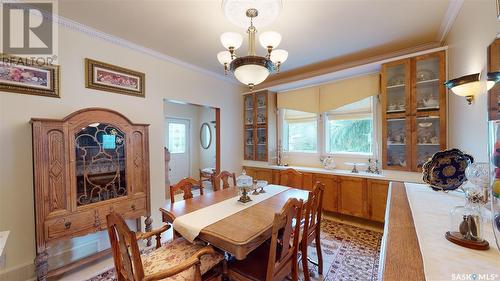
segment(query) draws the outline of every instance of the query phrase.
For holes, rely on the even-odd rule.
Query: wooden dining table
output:
[[[275,213],[279,212],[289,198],[296,198],[305,202],[307,201],[308,191],[292,188],[290,188],[265,200],[207,226],[200,231],[198,238],[230,254],[239,260],[245,259],[247,255],[271,237],[272,227]],[[230,198],[237,200],[238,192],[237,188],[233,187],[205,194],[204,195],[166,205],[160,209],[163,221],[167,223],[172,223],[178,217],[204,208]]]

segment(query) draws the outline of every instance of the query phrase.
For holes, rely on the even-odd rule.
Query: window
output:
[[[367,154],[372,154],[373,130],[372,102],[372,96],[357,102],[352,103],[326,113],[327,119],[325,126],[326,132],[326,152],[331,153]]]
[[[185,124],[175,123],[169,123],[168,128],[168,137],[169,149],[170,153],[185,153],[186,151],[186,126]]]
[[[317,152],[317,134],[318,130],[317,117],[316,113],[310,113],[285,109],[284,118],[284,149],[291,152]]]

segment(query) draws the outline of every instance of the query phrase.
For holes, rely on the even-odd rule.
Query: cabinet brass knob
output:
[[[71,222],[67,222],[64,224],[65,228],[65,229],[69,229],[70,228],[72,223]]]
[[[136,209],[136,207],[134,203],[132,206],[131,204],[131,209],[134,210]]]

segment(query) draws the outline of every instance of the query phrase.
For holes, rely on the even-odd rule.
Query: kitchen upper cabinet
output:
[[[339,192],[338,183],[338,177],[330,175],[318,174],[314,174],[313,178],[314,182],[322,182],[325,186],[324,193],[323,206],[323,210],[333,212],[338,212],[338,196]]]
[[[386,205],[388,193],[388,185],[389,185],[388,181],[368,179],[367,181],[368,193],[369,215],[369,219],[380,222],[384,222],[385,218]]]
[[[265,161],[272,160],[272,153],[276,151],[276,94],[265,90],[267,91],[260,91],[255,93],[247,94],[243,97],[244,102],[243,106],[244,130],[244,160]]]
[[[382,145],[383,149],[382,160],[384,169],[420,172],[423,164],[435,153],[446,148],[446,90],[443,84],[446,78],[445,52],[441,51],[383,64],[381,74],[382,133]]]
[[[350,177],[339,177],[339,193],[338,208],[340,213],[353,216],[360,217],[368,217],[367,204],[367,186],[366,179],[362,178]]]

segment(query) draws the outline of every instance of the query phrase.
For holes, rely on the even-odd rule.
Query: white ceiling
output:
[[[280,32],[283,37],[280,47],[289,51],[289,58],[282,67],[284,71],[325,60],[353,54],[377,51],[384,51],[388,52],[440,40],[440,28],[450,2],[455,0],[358,0],[302,1],[284,0],[284,9],[275,23],[259,31],[274,30]],[[217,62],[216,54],[223,49],[219,40],[220,34],[227,31],[236,31],[245,36],[245,30],[233,25],[224,17],[221,7],[221,0],[187,1],[159,0],[155,1],[111,0],[60,0],[59,5],[59,14],[64,17],[181,60],[190,64],[218,73],[224,73],[221,65]],[[240,55],[246,54],[246,38],[243,47],[236,52]],[[257,49],[259,54],[264,54],[265,50],[258,45]]]

